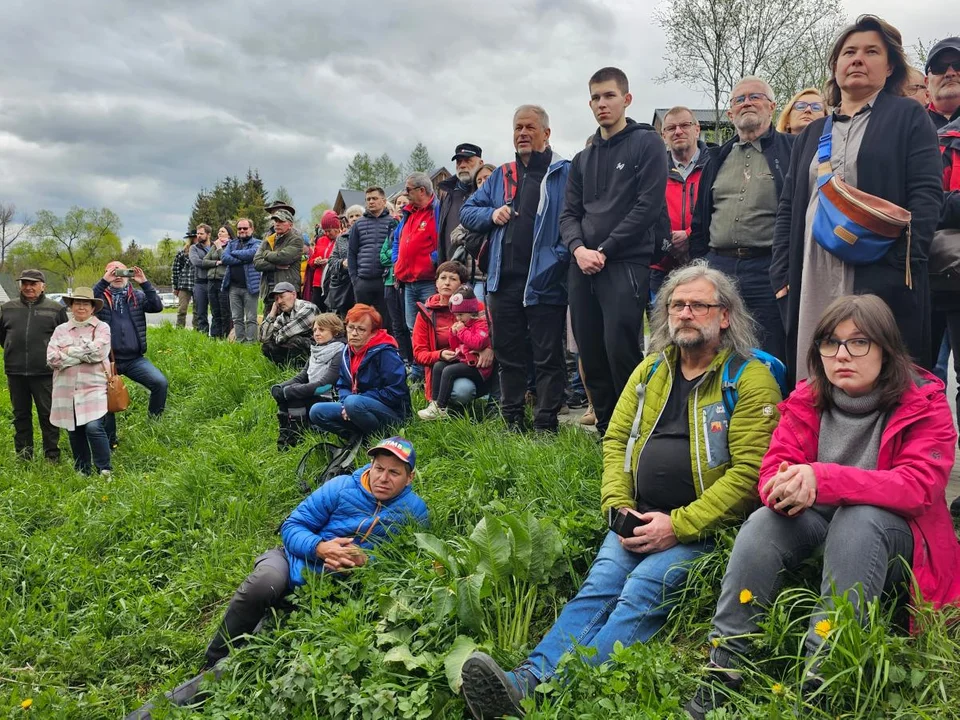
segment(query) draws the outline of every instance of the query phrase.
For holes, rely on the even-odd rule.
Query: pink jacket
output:
[[[72,319],[56,327],[47,347],[47,364],[54,369],[50,422],[55,426],[71,431],[107,414],[107,387],[106,372],[109,368],[107,361],[111,347],[111,337],[110,326],[93,316],[88,324],[77,325]]]
[[[491,341],[488,324],[483,317],[471,319],[459,332],[450,331],[449,349],[455,351],[460,361],[475,367],[477,364],[479,352],[491,346]],[[492,373],[492,366],[485,368],[477,368],[484,380],[489,379]]]
[[[913,532],[914,548],[912,567],[922,599],[938,607],[960,601],[960,549],[946,500],[945,491],[954,460],[957,437],[942,382],[922,369],[914,367],[920,385],[911,384],[892,413],[881,436],[877,470],[866,470],[829,463],[817,463],[820,419],[810,387],[804,382],[779,406],[781,417],[761,466],[759,483],[761,502],[768,504],[762,488],[776,472],[781,462],[812,465],[817,478],[817,502],[828,506],[871,505],[894,512],[907,520]]]

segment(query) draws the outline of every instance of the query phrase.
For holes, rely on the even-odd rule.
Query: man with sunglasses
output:
[[[952,119],[957,119],[960,108],[960,37],[951,37],[940,41],[931,48],[925,67],[927,87],[930,99],[928,112],[936,127],[940,129]]]
[[[761,78],[749,76],[742,79],[733,89],[727,114],[737,131],[736,135],[721,147],[712,150],[711,158],[703,172],[690,237],[691,257],[705,257],[711,266],[737,279],[748,310],[760,326],[761,348],[783,361],[785,354],[785,330],[769,276],[775,223],[779,199],[789,164],[794,137],[777,131],[771,122],[775,108],[774,95],[768,83]]]

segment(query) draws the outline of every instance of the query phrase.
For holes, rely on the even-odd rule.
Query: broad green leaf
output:
[[[499,586],[502,581],[510,575],[510,543],[499,520],[494,516],[490,515],[486,516],[478,523],[470,537],[472,544],[477,548],[479,560],[477,570],[482,573],[489,575],[492,582]]]
[[[416,533],[414,537],[417,545],[420,548],[442,565],[447,572],[454,576],[459,575],[457,564],[446,543],[433,535],[425,533]]]
[[[531,540],[531,534],[528,524],[530,520],[536,522],[528,512],[520,516],[510,515],[505,516],[502,520],[509,528],[512,548],[512,570],[514,575],[523,580],[529,579],[531,567],[531,557],[533,553],[533,546]]]
[[[483,614],[481,601],[484,596],[484,586],[487,579],[483,573],[475,573],[463,578],[459,579],[457,585],[457,601],[458,617],[465,626],[478,634],[482,632],[483,622]]]
[[[454,694],[458,694],[462,683],[461,672],[462,667],[465,661],[478,647],[474,640],[466,636],[458,635],[455,640],[449,652],[444,659],[445,674],[451,689]]]
[[[398,627],[386,632],[376,635],[376,642],[377,646],[391,645],[392,646],[405,644],[409,643],[413,635],[413,629],[406,627]]]

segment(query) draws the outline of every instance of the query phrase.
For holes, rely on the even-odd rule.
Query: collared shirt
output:
[[[318,311],[315,305],[309,302],[297,299],[290,312],[281,312],[273,319],[265,317],[260,327],[260,336],[261,342],[271,342],[279,346],[297,336],[311,337],[313,321]]]
[[[719,170],[713,185],[714,205],[710,223],[710,246],[715,249],[768,248],[772,246],[778,202],[775,179],[766,158],[763,154],[760,139],[735,143]]]
[[[699,147],[697,147],[689,162],[685,164],[681,162],[671,153],[671,158],[676,169],[683,179],[686,180],[693,171],[700,156],[701,151]]]

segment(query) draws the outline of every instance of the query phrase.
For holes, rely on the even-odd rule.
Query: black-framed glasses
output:
[[[685,308],[689,308],[692,314],[696,317],[700,317],[704,316],[713,308],[718,308],[723,306],[720,304],[713,304],[698,302],[691,302],[687,303],[676,301],[668,304],[668,313],[673,316],[677,316],[681,314]]]
[[[237,229],[238,232],[243,231],[247,231],[251,229],[250,227],[246,226],[238,226]]]
[[[684,131],[688,131],[696,124],[693,122],[683,122],[681,123],[673,124],[662,127],[662,132],[665,134],[672,134],[679,129]]]
[[[822,357],[836,357],[841,346],[845,348],[848,354],[852,357],[861,357],[865,356],[869,353],[872,346],[872,341],[867,338],[853,338],[843,341],[832,337],[819,340],[817,344],[819,352]]]
[[[909,84],[905,86],[905,92],[907,96],[914,95],[926,89],[926,85],[921,83],[916,83],[914,84]]]
[[[944,59],[933,59],[929,65],[929,72],[936,75],[942,75],[946,73],[949,68],[951,68],[956,72],[960,72],[960,59],[954,59],[950,60]]]
[[[750,93],[748,94],[744,94],[732,97],[731,102],[733,106],[739,106],[745,103],[749,99],[750,102],[770,101],[770,98],[764,93]]]
[[[820,102],[799,101],[794,104],[793,108],[798,111],[803,111],[809,108],[812,112],[822,112],[824,109],[824,104]]]
[[[405,185],[404,189],[404,193],[408,196],[413,192],[417,190],[422,188],[416,187],[406,187]]]

